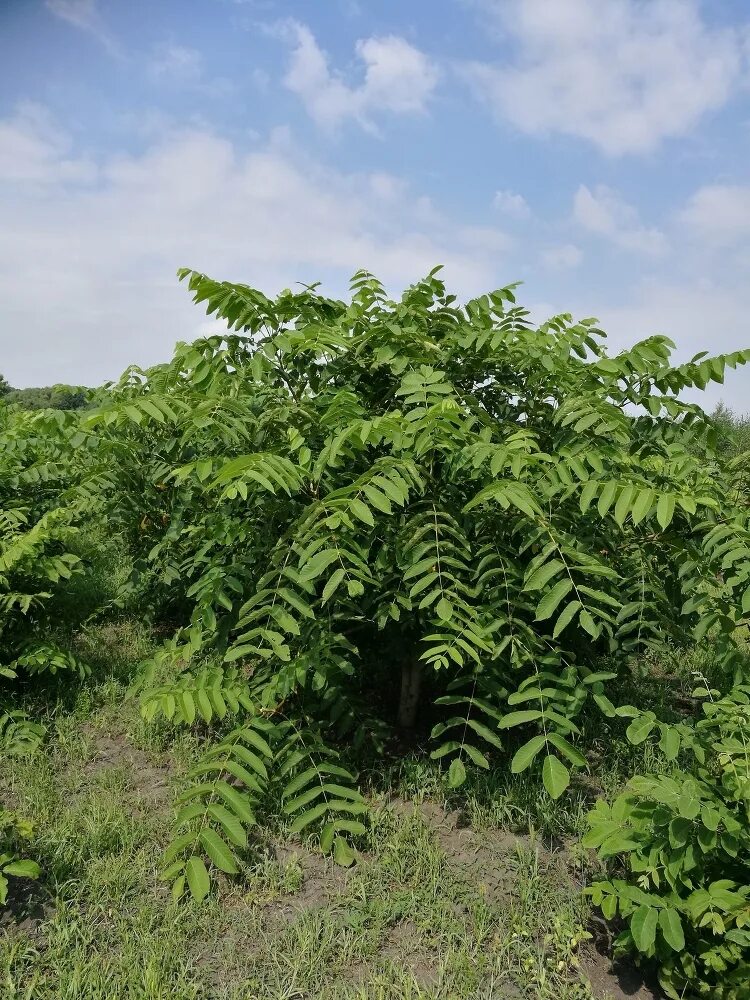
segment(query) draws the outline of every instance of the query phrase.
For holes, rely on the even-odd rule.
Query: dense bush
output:
[[[46,387],[32,387],[21,389],[13,388],[0,373],[0,397],[4,402],[13,404],[24,410],[42,410],[46,409],[75,410],[83,408],[87,403],[92,391],[82,387],[75,387],[62,384]]]
[[[0,405],[0,669],[6,680],[13,680],[19,668],[26,669],[34,658],[35,643],[44,641],[51,626],[50,605],[62,585],[81,569],[79,557],[71,551],[71,543],[84,516],[95,508],[96,502],[89,489],[82,489],[82,465],[75,464],[71,452],[71,419],[62,414],[21,412]],[[9,716],[0,710],[0,730],[9,741]]]
[[[259,810],[278,810],[346,865],[367,820],[367,805],[345,751],[350,742],[373,754],[394,731],[406,740],[427,735],[451,787],[459,787],[469,766],[487,769],[502,754],[514,772],[538,769],[548,794],[558,798],[587,759],[579,724],[584,710],[627,720],[633,743],[656,735],[675,775],[637,778],[615,805],[599,805],[592,835],[605,854],[629,856],[632,874],[597,887],[595,899],[630,922],[622,942],[661,960],[667,984],[692,974],[678,945],[682,934],[700,953],[703,913],[691,917],[690,893],[728,878],[724,855],[747,800],[726,785],[725,754],[703,723],[671,725],[638,707],[617,704],[614,683],[635,656],[667,640],[677,648],[712,637],[729,727],[746,712],[739,654],[731,637],[750,609],[750,538],[743,462],[726,455],[720,424],[678,397],[750,359],[749,351],[672,366],[668,339],[654,336],[610,357],[595,322],[563,315],[534,326],[510,286],[458,306],[435,271],[392,302],[368,272],[355,275],[350,303],[327,298],[312,287],[271,300],[257,290],[183,271],[197,302],[228,326],[227,332],[178,346],[172,361],[146,371],[131,367],[90,412],[55,416],[5,413],[4,438],[14,443],[2,471],[3,510],[23,509],[23,520],[7,523],[3,553],[43,539],[32,568],[75,566],[65,554],[66,534],[81,517],[105,519],[108,533],[122,535],[134,560],[129,592],[170,634],[145,671],[139,690],[144,717],[192,727],[206,744],[182,798],[164,867],[177,895],[206,896],[213,868],[234,874]],[[719,814],[715,844],[696,824],[701,866],[682,867],[666,880],[654,858],[677,828],[699,816]],[[5,644],[12,669],[76,669],[76,660],[39,643],[45,616],[37,613],[30,646],[28,625]],[[9,566],[0,582],[11,597],[3,614],[8,637],[17,627],[18,594],[43,594]],[[728,923],[726,967],[743,968],[744,932],[736,913]],[[742,896],[748,884],[738,861],[726,891]],[[707,983],[715,959],[700,959]],[[612,823],[632,829],[617,841]]]
[[[559,316],[536,328],[508,287],[457,307],[435,272],[392,303],[369,273],[355,276],[350,304],[322,297],[314,288],[269,299],[256,290],[183,271],[197,300],[237,331],[179,346],[172,362],[145,372],[131,368],[112,390],[110,402],[85,419],[116,482],[110,516],[127,532],[137,556],[138,582],[182,627],[159,658],[196,666],[144,693],[144,711],[188,724],[229,714],[247,719],[231,738],[246,767],[232,772],[253,797],[278,794],[302,827],[322,821],[324,846],[344,843],[337,835],[357,829],[362,806],[346,769],[331,783],[317,762],[338,735],[364,740],[381,732],[391,710],[402,730],[431,716],[434,756],[447,760],[449,784],[460,785],[468,764],[486,768],[506,729],[519,729],[511,740],[513,771],[539,766],[549,794],[562,795],[573,769],[587,765],[575,720],[589,701],[606,715],[639,715],[634,707],[613,705],[606,688],[625,657],[665,637],[679,644],[710,629],[729,637],[738,619],[737,580],[714,587],[724,554],[718,535],[744,531],[745,512],[729,504],[713,426],[700,409],[677,399],[683,388],[703,385],[750,357],[746,352],[671,367],[669,340],[654,336],[611,358],[593,321]],[[216,831],[232,840],[230,828],[203,808],[191,807],[179,817],[179,847],[192,871]],[[250,824],[226,789],[202,780],[200,794]],[[227,775],[215,762],[230,759],[209,747],[212,763],[201,774]],[[225,668],[200,663],[208,653],[224,658]],[[601,653],[608,653],[615,670],[597,670]],[[423,690],[436,708],[425,711]]]
[[[602,859],[622,856],[627,865],[620,878],[596,882],[589,891],[610,920],[619,912],[628,924],[616,942],[618,949],[658,958],[661,984],[670,997],[701,996],[739,1000],[747,995],[750,977],[750,685],[740,683],[724,696],[718,689],[697,688],[695,695],[702,701],[703,715],[695,724],[664,728],[659,744],[670,760],[682,749],[687,764],[666,774],[634,776],[613,804],[600,801],[590,815],[590,830],[583,843],[597,848]],[[647,738],[642,729],[633,738]]]
[[[610,869],[611,879],[595,883],[591,890],[594,900],[610,920],[618,913],[627,926],[616,941],[617,949],[658,961],[660,981],[669,997],[704,996],[740,1000],[747,996],[750,979],[750,671],[747,660],[720,629],[706,634],[701,624],[697,633],[713,647],[711,660],[725,667],[709,679],[699,669],[694,672],[693,708],[677,725],[658,720],[653,712],[641,712],[630,724],[626,736],[635,745],[652,739],[664,765],[659,773],[634,776],[614,803],[599,802],[589,817],[590,830],[583,843],[596,847]],[[717,581],[686,602],[686,610],[708,598],[723,601],[743,626],[739,646],[744,645],[749,604],[750,535],[747,530],[748,474],[742,442],[742,424],[720,409],[715,415],[718,451],[731,457],[723,472],[727,500],[703,544],[717,570]]]
[[[720,403],[712,414],[712,420],[717,429],[718,439],[718,448],[722,453],[738,457],[750,451],[750,416],[746,415],[742,416]]]
[[[80,558],[70,550],[70,543],[85,512],[93,507],[90,495],[77,493],[78,470],[71,459],[69,435],[66,430],[67,419],[63,414],[25,413],[0,405],[0,748],[6,756],[33,752],[44,735],[44,727],[15,704],[20,676],[81,667],[73,657],[48,644],[47,637],[51,627],[50,608],[56,593],[80,568]],[[34,876],[37,865],[16,858],[17,841],[29,830],[23,820],[0,806],[0,903],[5,901],[8,874]]]

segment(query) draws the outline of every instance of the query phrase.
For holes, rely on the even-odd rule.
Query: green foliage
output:
[[[750,415],[738,415],[720,402],[712,414],[712,419],[717,429],[719,437],[718,444],[719,449],[724,453],[734,457],[745,455],[750,449]]]
[[[41,674],[73,673],[82,678],[89,669],[68,651],[59,648],[47,638],[50,629],[57,626],[53,604],[61,588],[82,570],[81,559],[70,549],[82,519],[97,507],[85,485],[83,473],[88,463],[82,460],[77,466],[71,459],[72,419],[63,413],[24,413],[0,403],[0,686],[0,755],[11,756],[33,754],[45,736],[45,727],[17,703],[20,690]],[[0,899],[4,899],[7,888],[7,875],[35,877],[38,867],[31,861],[20,861],[13,852],[18,826],[0,806]]]
[[[45,606],[58,586],[80,570],[80,558],[70,551],[70,543],[87,508],[86,497],[76,494],[77,471],[71,464],[69,418],[63,415],[18,413],[0,406],[0,605],[0,664],[13,658],[25,640],[43,620]]]
[[[132,367],[80,424],[81,447],[95,446],[111,524],[125,532],[136,558],[134,579],[153,612],[177,622],[177,632],[164,649],[172,671],[142,692],[144,716],[196,727],[220,747],[229,723],[242,729],[261,715],[275,726],[290,721],[330,747],[343,737],[376,746],[385,716],[402,691],[398,716],[404,726],[432,715],[433,756],[445,762],[448,785],[458,787],[469,767],[490,768],[493,755],[509,753],[514,773],[537,767],[549,796],[559,797],[587,761],[577,722],[585,708],[633,718],[632,733],[650,728],[633,707],[614,705],[607,687],[631,657],[667,639],[680,646],[713,630],[729,672],[735,657],[728,637],[750,609],[750,539],[741,474],[718,451],[715,425],[696,405],[679,401],[682,390],[703,386],[750,359],[750,351],[670,365],[671,341],[653,336],[610,358],[595,322],[562,315],[534,327],[510,286],[458,306],[434,271],[393,302],[368,272],[355,274],[350,303],[325,298],[312,287],[271,300],[256,289],[179,272],[208,313],[227,322],[230,331],[178,346],[172,362],[145,371]],[[327,811],[313,812],[312,826],[331,847]],[[199,896],[206,882],[197,863],[183,877]],[[596,669],[603,653],[613,669]]]
[[[67,410],[77,410],[86,407],[89,390],[84,388],[64,385],[57,385],[50,387],[39,387],[15,389],[8,386],[3,394],[1,381],[0,384],[0,396],[4,395],[7,403],[13,404],[23,410],[33,411],[46,409]]]
[[[20,859],[17,855],[17,847],[19,840],[25,839],[31,836],[32,828],[29,823],[14,813],[0,807],[0,907],[6,903],[8,892],[8,876],[34,879],[38,877],[40,873],[39,866],[33,861]]]
[[[672,365],[670,340],[656,335],[610,357],[595,321],[563,315],[533,325],[510,285],[459,306],[435,270],[393,301],[367,271],[354,275],[350,302],[326,298],[313,286],[270,299],[256,289],[181,270],[192,294],[228,330],[176,348],[172,361],[147,370],[132,367],[84,412],[0,410],[0,653],[9,692],[44,670],[64,679],[84,676],[87,669],[50,640],[59,594],[72,575],[86,571],[71,542],[83,519],[93,519],[125,540],[134,562],[127,595],[158,623],[165,640],[138,684],[142,717],[192,729],[203,750],[185,788],[164,867],[177,896],[206,897],[215,871],[234,875],[250,854],[256,815],[274,814],[347,865],[367,827],[367,805],[346,758],[348,745],[377,756],[396,718],[402,729],[423,731],[451,789],[502,757],[515,775],[536,771],[549,797],[557,800],[588,764],[582,724],[593,712],[626,720],[633,743],[656,739],[669,762],[696,751],[698,726],[668,724],[655,713],[616,703],[617,682],[633,660],[667,640],[678,650],[711,635],[729,698],[739,698],[739,658],[731,636],[750,616],[750,487],[742,461],[723,448],[722,423],[679,397],[750,361],[749,350]],[[633,942],[677,945],[688,924],[655,904],[636,919]],[[41,736],[10,702],[0,727],[19,750]],[[716,780],[689,772],[677,781],[680,802],[686,783]]]
[[[231,875],[239,873],[242,852],[248,848],[248,831],[255,826],[258,807],[275,800],[276,810],[289,819],[291,833],[302,833],[314,822],[321,826],[320,844],[323,851],[332,853],[337,863],[350,866],[355,857],[346,837],[366,834],[366,827],[357,817],[368,810],[350,771],[341,765],[338,754],[311,731],[282,722],[273,724],[261,717],[252,717],[209,747],[188,774],[192,784],[179,796],[180,809],[176,817],[172,839],[164,857],[164,878],[173,882],[173,894],[178,900],[186,890],[200,903],[211,888],[211,869]]]
[[[341,764],[339,754],[324,743],[317,733],[293,727],[291,734],[284,743],[279,753],[280,765],[278,773],[282,783],[281,796],[284,814],[292,819],[290,829],[294,834],[303,831],[313,823],[321,825],[320,844],[324,852],[332,852],[337,863],[346,867],[352,863],[355,856],[348,843],[348,837],[362,835],[366,832],[366,828],[359,818],[368,810],[362,796],[355,786],[355,776]]]
[[[252,712],[253,702],[249,695],[247,680],[238,669],[203,668],[197,671],[182,673],[175,682],[147,689],[141,694],[142,712],[144,718],[150,722],[160,715],[174,723],[192,725],[198,718],[209,724],[215,719],[223,720],[228,714],[238,714],[242,709]]]
[[[236,874],[239,870],[236,850],[247,847],[247,830],[256,823],[254,808],[268,781],[267,762],[273,758],[273,752],[265,737],[266,727],[254,722],[230,732],[226,737],[211,746],[190,772],[192,783],[180,797],[180,809],[175,820],[174,837],[164,857],[165,868],[164,877],[173,882],[173,897],[180,898],[187,887],[195,900],[200,903],[210,890],[210,877],[203,855],[207,856],[214,867],[227,874]]]
[[[596,848],[620,876],[595,883],[589,892],[608,920],[618,913],[628,924],[616,943],[622,951],[634,951],[658,963],[661,984],[670,997],[703,996],[738,1000],[745,996],[750,976],[750,751],[747,740],[750,729],[750,685],[738,684],[727,695],[702,687],[693,693],[702,703],[703,715],[694,725],[662,726],[658,746],[669,762],[680,753],[686,768],[659,775],[634,776],[612,805],[600,800],[589,817],[590,828],[583,845]],[[632,742],[641,742],[654,729],[653,725],[627,730]]]
[[[0,749],[5,756],[16,756],[32,754],[39,746],[44,738],[46,731],[45,727],[31,718],[25,711],[4,706],[0,710]]]

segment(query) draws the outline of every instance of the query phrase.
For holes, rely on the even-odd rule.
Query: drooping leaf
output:
[[[674,909],[670,907],[666,907],[659,912],[658,921],[659,927],[666,942],[675,952],[682,952],[685,946],[685,938],[681,919],[679,913]]]
[[[538,621],[544,621],[551,617],[563,599],[570,591],[573,585],[571,579],[562,579],[556,583],[554,587],[547,593],[544,596],[537,605],[535,619]]]
[[[634,913],[630,923],[630,929],[635,945],[641,953],[649,953],[655,944],[658,915],[658,909],[643,903]]]
[[[514,773],[519,773],[527,769],[532,763],[539,751],[544,747],[547,740],[545,735],[541,734],[532,738],[516,751],[511,763],[511,771]]]
[[[201,858],[196,856],[191,856],[187,861],[185,867],[185,874],[188,886],[192,895],[196,902],[201,903],[210,890],[210,879],[205,864]]]
[[[454,789],[460,787],[466,779],[466,770],[459,756],[451,761],[448,772],[448,786]]]
[[[235,858],[232,852],[221,838],[211,828],[205,828],[200,835],[200,839],[207,854],[211,860],[219,869],[228,874],[236,874],[238,870]]]
[[[545,759],[542,770],[542,775],[544,786],[551,798],[556,799],[560,797],[569,785],[570,775],[568,768],[555,756],[550,754]]]

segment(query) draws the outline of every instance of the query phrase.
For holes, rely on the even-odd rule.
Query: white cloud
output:
[[[550,247],[543,251],[541,257],[543,264],[549,268],[555,270],[571,269],[577,267],[581,262],[583,258],[583,254],[579,247],[573,244],[568,243],[562,245]]]
[[[498,282],[497,260],[506,243],[494,229],[463,229],[454,227],[396,178],[331,170],[301,154],[283,131],[248,152],[203,128],[163,134],[141,154],[106,158],[99,164],[99,183],[87,186],[59,183],[58,139],[44,144],[27,159],[42,164],[41,175],[57,177],[55,185],[35,184],[20,191],[0,186],[0,368],[12,384],[47,384],[57,381],[92,383],[117,376],[130,362],[149,364],[168,358],[176,340],[197,337],[205,320],[174,277],[177,266],[189,265],[221,278],[247,281],[270,292],[300,281],[324,280],[327,291],[344,295],[349,277],[358,267],[369,267],[396,292],[441,262],[453,292],[471,296]]]
[[[527,218],[530,214],[530,210],[528,204],[522,195],[506,189],[507,190],[498,190],[495,194],[493,200],[493,207],[500,212],[515,219],[520,219]]]
[[[77,28],[87,32],[97,39],[112,55],[121,56],[120,48],[104,25],[98,9],[98,0],[46,0],[46,6],[53,14]]]
[[[97,0],[46,0],[46,5],[53,13],[77,27],[90,31],[99,21],[99,16],[97,8]]]
[[[562,133],[589,140],[607,154],[643,153],[654,148],[663,138],[688,134],[704,115],[723,106],[741,84],[747,55],[745,29],[738,27],[712,27],[702,19],[697,0],[545,0],[478,0],[481,11],[498,33],[506,53],[494,63],[472,62],[464,71],[479,94],[498,115],[528,134]]]
[[[507,255],[513,244],[511,238],[503,232],[491,226],[465,226],[458,230],[458,235],[463,245],[488,258]]]
[[[667,239],[659,229],[645,226],[640,222],[637,211],[620,197],[615,191],[603,185],[598,185],[593,192],[585,185],[581,185],[574,196],[574,219],[587,231],[608,239],[621,248],[647,256],[656,257],[664,254],[667,248]]]
[[[203,76],[203,58],[200,52],[188,47],[170,44],[166,46],[155,55],[150,66],[150,74],[158,79],[164,78],[181,82],[196,82]]]
[[[148,68],[149,75],[157,82],[199,91],[210,96],[224,96],[233,90],[230,81],[223,77],[209,79],[206,74],[203,56],[198,50],[188,47],[175,44],[168,44],[157,50],[150,62]]]
[[[612,287],[586,282],[585,289],[569,290],[555,296],[540,295],[525,299],[533,322],[540,322],[557,313],[572,313],[573,317],[596,316],[601,329],[605,331],[607,352],[613,355],[652,335],[667,335],[677,346],[671,357],[672,364],[682,364],[699,352],[707,351],[712,355],[750,348],[750,336],[746,318],[750,313],[750,289],[745,282],[738,285],[723,280],[701,279],[682,281],[650,276],[644,280]],[[750,364],[725,371],[725,384],[709,383],[705,391],[689,390],[680,393],[680,397],[696,402],[709,412],[721,400],[740,414],[750,414]]]
[[[668,336],[678,345],[673,357],[676,363],[687,361],[698,352],[708,350],[712,355],[750,348],[750,333],[747,322],[750,311],[750,289],[745,284],[735,287],[720,281],[698,280],[687,283],[650,280],[628,290],[628,303],[588,303],[587,308],[598,316],[609,335],[610,351],[624,349],[640,338],[659,333]],[[722,399],[741,413],[750,413],[750,371],[745,367],[727,371],[725,385],[710,383],[705,392],[695,390],[684,395],[709,410]]]
[[[356,53],[365,66],[364,79],[358,86],[350,86],[339,73],[330,69],[327,57],[308,28],[291,20],[284,25],[284,33],[294,41],[290,64],[284,79],[286,87],[300,97],[311,117],[322,126],[335,127],[347,119],[353,119],[370,132],[377,131],[371,116],[379,113],[412,114],[424,112],[438,79],[437,69],[425,54],[398,36],[371,37],[357,42]]]
[[[26,186],[76,182],[88,182],[96,179],[96,165],[87,157],[68,157],[72,146],[70,138],[55,125],[45,108],[28,102],[19,107],[14,115],[0,122],[0,181],[9,184]]]
[[[702,187],[693,194],[680,215],[680,219],[702,240],[713,247],[731,246],[745,239],[750,240],[750,186],[717,184]]]
[[[370,186],[373,193],[377,198],[387,202],[393,202],[404,197],[408,186],[404,179],[391,174],[380,172],[370,174]]]

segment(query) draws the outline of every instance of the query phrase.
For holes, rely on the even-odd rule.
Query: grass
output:
[[[277,822],[259,830],[240,879],[221,881],[218,894],[201,905],[173,904],[159,876],[159,855],[167,839],[174,796],[195,752],[194,738],[165,725],[145,725],[127,689],[154,641],[146,626],[125,620],[82,629],[76,651],[93,665],[95,681],[60,688],[45,748],[30,759],[15,759],[1,770],[0,796],[35,825],[29,851],[43,866],[42,881],[25,890],[18,881],[0,939],[0,995],[11,1000],[299,1000],[438,1000],[508,998],[595,1000],[618,995],[617,981],[590,941],[591,913],[582,891],[590,861],[572,846],[594,793],[586,784],[552,803],[529,776],[512,777],[505,769],[472,777],[460,794],[447,792],[437,765],[419,755],[382,762],[365,778],[373,805],[372,824],[356,865],[346,871],[295,839]],[[620,753],[610,745],[601,785],[614,785],[633,768],[633,748]]]

